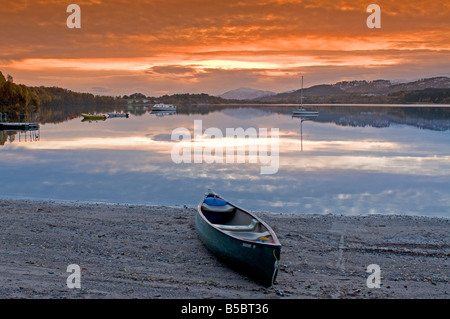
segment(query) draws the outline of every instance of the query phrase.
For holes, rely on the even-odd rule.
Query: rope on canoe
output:
[[[280,266],[280,262],[276,256],[275,249],[273,251],[274,258],[275,257],[274,270],[272,277],[272,286],[273,286],[277,272],[278,272]]]

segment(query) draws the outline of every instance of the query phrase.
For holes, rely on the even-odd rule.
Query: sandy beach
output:
[[[450,220],[441,218],[372,215],[360,216],[283,214],[264,212],[256,213],[272,226],[282,243],[281,268],[276,285],[267,289],[230,269],[209,252],[200,240],[195,229],[195,209],[130,205],[20,200],[0,200],[0,299],[30,299],[64,298],[73,299],[132,299],[198,299],[203,298],[232,299],[389,298],[418,298],[449,299]],[[80,287],[71,289],[66,284],[71,273],[66,270],[72,264],[79,265],[81,270]],[[380,265],[380,288],[369,288],[367,267],[372,264]]]

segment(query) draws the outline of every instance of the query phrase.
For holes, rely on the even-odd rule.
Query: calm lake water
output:
[[[130,118],[115,118],[97,122],[82,122],[80,117],[55,124],[41,124],[38,140],[30,141],[30,137],[22,133],[6,140],[0,148],[0,174],[2,183],[0,197],[119,203],[127,203],[195,207],[209,188],[235,203],[250,210],[299,213],[359,215],[370,214],[401,214],[450,217],[450,108],[405,108],[364,106],[352,107],[320,107],[318,118],[305,121],[291,116],[292,107],[282,106],[240,107],[221,107],[209,106],[196,111],[179,109],[179,113],[160,117],[141,109],[131,110]],[[248,152],[231,163],[226,163],[226,149],[221,157],[219,146],[231,148],[240,145],[250,150],[255,146],[258,151],[267,143],[274,142],[276,137],[273,129],[278,129],[278,171],[274,174],[261,174],[261,168],[267,166],[275,153],[257,154],[255,163],[251,163]],[[227,128],[254,129],[258,135],[254,138],[225,138],[185,140],[183,145],[178,140],[172,140],[172,134],[178,127],[194,135],[194,121],[201,121],[203,132],[210,127],[226,136]],[[216,162],[206,163],[208,157],[202,157],[202,163],[175,163],[172,158],[173,148],[183,146],[190,147],[193,158],[203,146],[216,151]],[[273,133],[272,137],[263,138],[264,128]]]

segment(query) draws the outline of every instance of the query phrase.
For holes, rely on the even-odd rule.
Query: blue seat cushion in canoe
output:
[[[224,200],[220,198],[212,197],[208,197],[204,199],[204,203],[208,205],[209,206],[223,206],[227,205],[227,202]]]
[[[202,209],[205,216],[211,223],[221,223],[226,221],[232,218],[232,212],[234,211],[234,207],[230,205],[224,200],[219,198],[207,197],[204,201],[202,205]]]

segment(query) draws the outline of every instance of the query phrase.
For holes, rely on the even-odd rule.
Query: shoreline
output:
[[[439,107],[446,108],[450,107],[450,104],[429,104],[419,103],[413,104],[415,103],[407,104],[391,104],[387,103],[383,104],[356,103],[353,104],[349,103],[348,104],[342,103],[303,103],[304,106],[330,107],[341,106],[350,107],[348,106],[365,107]],[[296,103],[247,103],[243,104],[235,103],[230,103],[222,104],[224,103],[211,104],[205,103],[207,104],[198,103],[197,105],[206,105],[228,106],[226,105],[233,106],[287,106],[285,107],[292,106],[297,106],[300,104]]]
[[[230,269],[207,250],[198,237],[194,222],[196,210],[192,208],[127,204],[109,204],[71,201],[0,199],[0,299],[62,299],[198,299],[202,298],[227,299],[280,299],[419,298],[450,299],[448,258],[450,254],[450,240],[448,234],[450,223],[449,218],[401,215],[366,215],[356,216],[257,212],[273,228],[282,243],[281,266],[276,285],[267,289]],[[81,270],[81,289],[67,288],[67,266],[78,264]],[[367,267],[372,264],[380,265],[380,288],[369,288]]]
[[[189,206],[185,204],[178,204],[174,205],[164,204],[157,204],[133,202],[118,202],[96,201],[69,200],[61,199],[40,198],[24,197],[20,196],[16,197],[0,197],[0,201],[20,201],[42,203],[50,203],[71,205],[69,204],[80,205],[84,204],[89,205],[103,205],[112,206],[116,205],[121,206],[139,206],[152,208],[153,207],[162,207],[178,209],[197,209],[197,205],[193,206]],[[347,215],[340,213],[331,213],[333,212],[325,213],[298,213],[286,211],[272,211],[252,210],[247,208],[247,210],[258,214],[269,214],[292,215],[292,217],[297,216],[330,216],[353,217],[376,216],[387,216],[402,217],[402,216],[413,217],[439,219],[450,220],[450,216],[436,215],[428,215],[412,214],[402,213],[404,214],[392,213],[388,214],[374,213]]]

